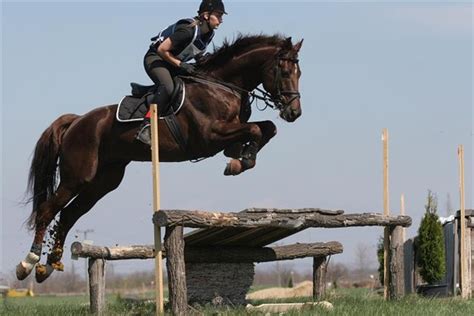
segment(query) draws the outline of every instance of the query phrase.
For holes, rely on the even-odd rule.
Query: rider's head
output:
[[[223,15],[226,14],[224,4],[221,0],[203,0],[199,7],[198,13],[201,19],[207,22],[210,29],[217,29],[223,21]]]

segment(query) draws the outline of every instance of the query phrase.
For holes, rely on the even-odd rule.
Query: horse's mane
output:
[[[269,46],[291,49],[291,40],[280,34],[276,34],[271,36],[261,34],[259,35],[244,35],[239,33],[232,43],[226,38],[222,46],[214,49],[214,52],[206,55],[197,62],[198,67],[205,70],[211,70],[220,67],[225,64],[233,58],[254,48]]]

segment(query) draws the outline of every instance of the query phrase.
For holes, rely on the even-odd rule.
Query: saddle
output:
[[[131,82],[131,95],[124,96],[119,103],[116,115],[116,119],[120,122],[129,122],[142,121],[154,99],[154,94],[157,90],[155,85],[146,86]],[[182,79],[175,77],[174,82],[175,89],[174,90],[167,105],[159,105],[159,116],[162,118],[178,113],[184,102],[185,92],[185,85]]]

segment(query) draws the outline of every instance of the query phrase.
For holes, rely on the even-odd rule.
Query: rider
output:
[[[173,79],[176,75],[181,74],[194,75],[196,71],[193,65],[188,63],[188,61],[202,55],[214,36],[214,30],[218,28],[223,21],[223,15],[226,14],[222,0],[203,0],[199,7],[198,16],[188,19],[183,19],[168,27],[151,39],[153,41],[149,49],[144,58],[144,66],[147,74],[152,79],[156,86],[154,101],[161,109],[168,105],[169,99],[174,89],[174,84]],[[150,112],[148,112],[140,128],[136,138],[146,144],[151,145],[150,120]]]

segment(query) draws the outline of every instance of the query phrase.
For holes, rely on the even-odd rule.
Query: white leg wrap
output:
[[[34,268],[35,264],[39,262],[40,258],[39,256],[32,252],[30,252],[26,257],[24,261],[21,262],[22,265],[28,273]]]

